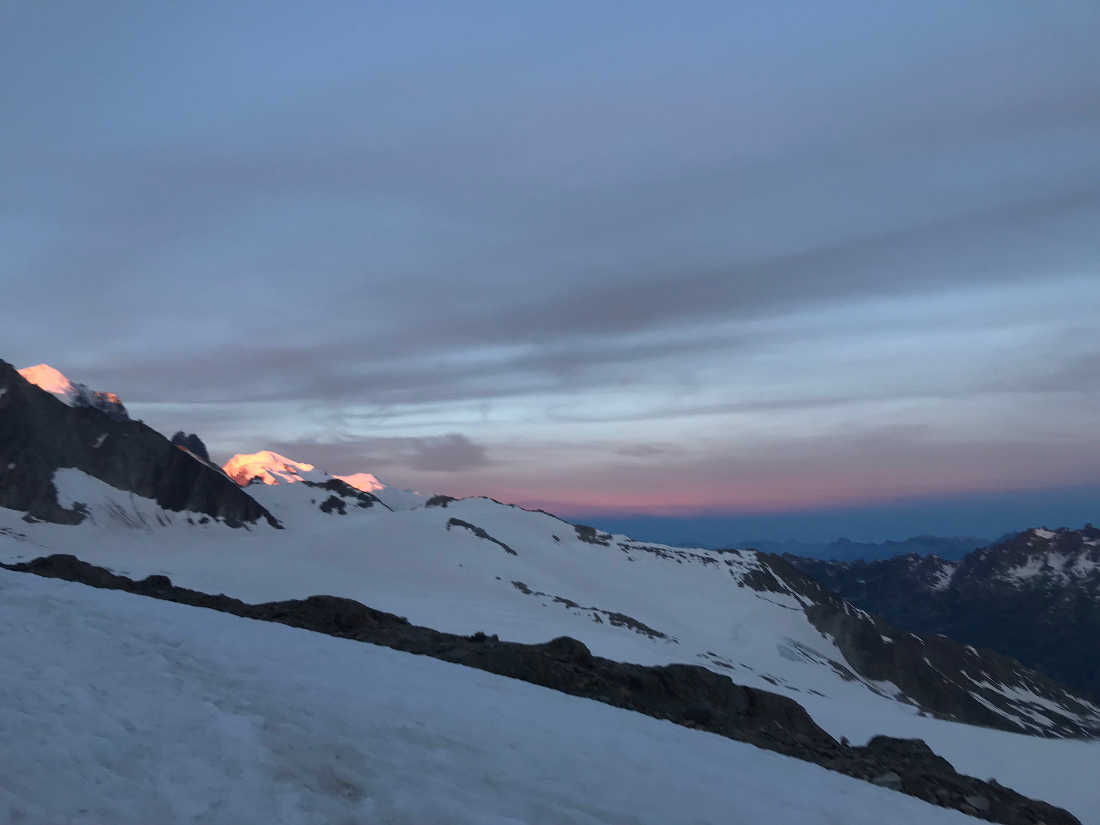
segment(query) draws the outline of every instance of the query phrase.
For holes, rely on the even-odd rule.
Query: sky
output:
[[[395,484],[455,495],[483,494],[593,520],[653,516],[683,525],[714,518],[734,531],[758,524],[781,532],[900,538],[911,533],[993,533],[1046,520],[1096,521],[1100,491],[1100,48],[1100,3],[998,0],[902,2],[498,3],[56,2],[0,2],[0,106],[0,243],[5,308],[0,356],[20,367],[46,361],[76,380],[119,394],[134,414],[164,432],[197,431],[217,458],[269,448],[339,473],[370,471]]]

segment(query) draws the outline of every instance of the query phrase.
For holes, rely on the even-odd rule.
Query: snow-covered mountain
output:
[[[640,542],[487,499],[435,499],[419,508],[396,512],[338,480],[255,486],[247,488],[287,529],[246,534],[229,531],[207,532],[197,541],[188,528],[156,539],[154,550],[145,531],[70,531],[43,524],[18,527],[41,551],[66,552],[136,575],[164,572],[187,586],[259,601],[301,596],[306,591],[345,596],[443,630],[468,634],[482,630],[520,641],[538,641],[569,634],[610,658],[653,664],[686,661],[703,663],[744,683],[782,692],[816,706],[825,696],[874,707],[884,702],[902,714],[921,712],[1032,733],[1075,734],[1100,729],[1100,710],[1067,694],[1041,676],[1012,662],[934,637],[917,639],[895,631],[840,601],[776,557],[745,551],[688,550]]]
[[[53,395],[65,404],[72,407],[88,407],[100,410],[116,420],[124,421],[129,419],[128,411],[115,393],[92,390],[85,384],[70,381],[63,373],[45,363],[18,370],[19,374],[28,381]]]
[[[1100,697],[1100,665],[1095,655],[1084,655],[1081,651],[1096,651],[1100,632],[1100,530],[1089,525],[1079,530],[1035,528],[969,554],[958,562],[912,555],[870,563],[840,563],[788,558],[791,562],[846,599],[906,629],[924,633],[942,633],[961,641],[990,648],[1014,657],[1090,695]]]
[[[1063,738],[1100,735],[1100,707],[1013,660],[939,636],[904,633],[841,599],[781,558],[749,550],[692,550],[639,541],[486,498],[425,497],[385,486],[364,491],[307,463],[266,451],[233,458],[222,473],[137,422],[117,422],[97,409],[65,406],[0,362],[0,561],[11,564],[62,552],[136,579],[151,576],[152,596],[173,584],[231,602],[272,603],[320,594],[360,612],[385,611],[433,633],[456,634],[442,648],[489,637],[536,646],[568,636],[607,661],[653,667],[687,663],[755,691],[785,697],[823,729],[820,735],[865,742],[875,735],[923,739],[963,773],[996,781],[1079,814],[1100,810],[1100,797],[1089,777],[1097,746]],[[919,790],[889,771],[864,778],[990,819],[990,797],[925,781]],[[209,681],[203,665],[162,655],[167,680]],[[125,693],[119,680],[108,678],[85,702],[89,709]],[[67,599],[53,582],[41,592],[58,603],[88,605],[85,598]],[[591,692],[582,694],[631,709],[639,703]],[[690,707],[692,723],[706,727],[708,714]],[[161,642],[145,638],[134,648],[161,651]],[[248,735],[244,753],[267,753]],[[788,736],[808,757],[816,745]],[[117,623],[110,616],[95,619],[112,634]],[[588,821],[631,821],[620,817],[592,815]],[[6,572],[0,575],[0,593],[12,587]],[[71,723],[61,702],[56,717]],[[292,786],[314,788],[308,776]],[[221,694],[201,694],[217,705]],[[440,701],[429,689],[424,702]]]
[[[953,669],[960,654],[970,656],[971,704],[989,703],[1006,728],[1022,726],[1039,733],[1060,718],[1066,725],[1068,708],[1047,694],[1043,678],[1016,670],[1006,675],[998,659],[939,639],[895,633],[871,617],[832,599],[779,560],[746,551],[728,554],[649,545],[485,499],[440,500],[434,506],[395,512],[379,506],[327,513],[312,505],[289,509],[298,515],[284,530],[237,531],[215,526],[199,532],[187,524],[131,530],[86,523],[76,528],[44,523],[25,524],[0,512],[0,558],[13,562],[66,551],[133,577],[170,575],[178,584],[209,593],[224,592],[251,602],[269,602],[327,592],[408,617],[411,622],[475,638],[481,631],[532,644],[564,635],[583,640],[596,655],[638,664],[696,663],[743,684],[793,698],[830,734],[860,743],[877,734],[924,739],[963,773],[988,778],[1082,814],[1100,800],[1088,776],[1100,750],[1081,741],[1030,736],[936,718],[906,692],[966,679]],[[260,489],[310,500],[319,489],[298,483]],[[901,685],[872,672],[874,666],[893,673]],[[947,692],[944,697],[966,703],[965,695]],[[1099,710],[1085,708],[1078,721]]]
[[[754,539],[744,541],[737,545],[749,547],[778,555],[789,555],[805,558],[844,562],[888,560],[901,556],[913,555],[924,556],[934,555],[942,559],[959,559],[975,549],[989,544],[991,540],[969,537],[918,535],[900,541],[864,542],[843,538],[818,542],[793,540],[785,541]]]
[[[328,474],[316,469],[314,465],[292,460],[272,451],[266,450],[254,453],[233,455],[223,466],[224,472],[242,486],[257,483],[270,485],[299,482],[306,480],[322,482],[328,479]]]
[[[972,818],[793,758],[632,712],[438,660],[209,611],[0,570],[0,624],[20,631],[3,635],[0,675],[0,723],[5,745],[0,751],[0,823],[132,823],[234,825],[321,823],[600,825],[702,825],[732,822],[872,825],[962,825]]]
[[[0,506],[20,511],[21,518],[73,524],[87,521],[141,525],[191,520],[197,523],[218,521],[234,525],[248,525],[261,521],[275,523],[271,515],[218,470],[176,446],[144,424],[124,418],[94,404],[77,403],[35,385],[7,363],[0,360]],[[57,391],[63,385],[56,383],[48,385]]]
[[[264,450],[254,453],[233,455],[223,466],[224,472],[242,486],[258,485],[275,486],[305,482],[309,485],[325,484],[334,480],[342,482],[362,492],[370,494],[391,510],[405,510],[422,505],[428,498],[413,491],[393,487],[386,484],[373,474],[364,472],[347,475],[331,475],[313,464],[288,458],[272,450]],[[293,494],[289,497],[279,496],[284,501],[293,502],[301,499]],[[265,493],[252,490],[253,495],[264,497]]]

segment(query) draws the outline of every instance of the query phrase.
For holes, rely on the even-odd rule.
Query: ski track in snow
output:
[[[0,682],[0,821],[25,825],[175,823],[343,823],[531,825],[674,825],[680,823],[928,824],[973,822],[961,814],[748,745],[494,675],[388,649],[130,595],[1,571],[0,620],[11,631],[2,636]]]

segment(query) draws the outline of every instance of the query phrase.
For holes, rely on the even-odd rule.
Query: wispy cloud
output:
[[[285,4],[229,22],[218,3],[190,3],[186,11],[70,8],[64,17],[39,4],[0,10],[0,28],[21,34],[0,56],[0,71],[26,79],[0,92],[15,117],[0,136],[0,169],[10,207],[0,220],[8,313],[3,356],[20,364],[50,361],[79,379],[116,391],[154,425],[200,431],[219,451],[295,445],[344,472],[382,467],[419,485],[442,477],[466,490],[547,500],[583,472],[585,501],[655,502],[637,468],[650,460],[681,498],[712,505],[806,499],[840,489],[918,494],[930,485],[995,486],[1033,460],[1065,481],[1081,475],[1081,455],[1098,442],[1080,427],[1093,401],[1099,347],[1088,321],[1100,298],[1100,54],[1093,43],[1100,7],[1087,0],[989,13],[943,0],[905,6],[804,2],[782,15],[766,4],[705,4],[687,21],[659,3],[637,3],[629,17],[577,3],[505,14],[348,6],[324,17]],[[766,496],[719,467],[785,468],[790,444],[816,468],[802,481],[791,467]],[[871,410],[883,410],[952,444],[942,451],[909,437],[879,441]],[[1030,421],[1001,415],[1005,406],[1032,409],[1051,430],[1074,433],[1080,451],[1040,461],[1049,444]],[[892,460],[897,479],[861,469],[869,445]],[[979,437],[981,417],[999,423],[995,450]],[[825,483],[867,472],[872,482]],[[938,482],[925,457],[943,462]]]

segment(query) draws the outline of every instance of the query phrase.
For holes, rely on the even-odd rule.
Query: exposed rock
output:
[[[611,534],[600,532],[593,527],[586,525],[574,525],[575,532],[578,539],[584,542],[604,546],[609,546],[612,538]]]
[[[869,563],[823,562],[792,557],[788,560],[844,598],[904,629],[923,634],[940,634],[1015,658],[1094,699],[1100,699],[1100,658],[1080,655],[1082,650],[1092,649],[1100,635],[1100,530],[1088,524],[1080,530],[1029,530],[967,555],[959,562],[913,555]]]
[[[319,505],[319,508],[322,512],[329,513],[337,512],[341,515],[346,515],[346,506],[344,500],[334,495],[330,495],[326,500]]]
[[[980,650],[940,635],[920,635],[902,631],[842,599],[781,557],[760,553],[762,568],[742,577],[747,585],[763,592],[785,593],[796,597],[813,626],[834,641],[855,673],[871,682],[888,682],[900,688],[901,698],[938,717],[1012,731],[1049,736],[1100,736],[1100,711],[1053,680],[1011,658],[990,650]]]
[[[152,499],[165,510],[200,512],[234,526],[264,520],[278,528],[279,522],[229,478],[172,445],[169,440],[140,422],[120,420],[93,406],[69,406],[25,379],[9,364],[0,360],[0,506],[27,512],[28,518],[75,525],[86,517],[79,508],[65,509],[58,501],[52,477],[57,469],[73,467],[116,488]]]
[[[7,569],[120,590],[376,644],[481,669],[743,741],[912,795],[943,807],[955,808],[1003,825],[1081,825],[1069,812],[1025,797],[998,784],[960,775],[922,741],[877,737],[862,748],[835,741],[793,699],[736,684],[727,677],[692,664],[649,667],[612,661],[593,655],[583,643],[564,636],[542,644],[515,644],[481,632],[467,637],[412,625],[405,619],[344,598],[326,596],[251,605],[224,595],[212,595],[173,586],[167,577],[159,575],[136,581],[83,562],[71,555],[54,555],[19,564],[0,564]]]
[[[448,531],[452,526],[465,528],[479,538],[489,541],[501,547],[507,553],[511,555],[518,555],[518,553],[510,546],[488,534],[485,530],[475,525],[460,519],[451,517],[447,523]]]
[[[980,812],[988,811],[990,807],[990,802],[986,797],[978,795],[968,795],[964,797],[964,802],[976,810]]]
[[[583,606],[568,598],[533,590],[522,581],[511,581],[513,587],[525,594],[549,599],[553,602],[564,606],[568,609],[578,610],[591,616],[594,621],[601,623],[605,620],[613,626],[625,627],[635,632],[650,638],[666,640],[678,644],[676,640],[636,619],[624,614],[595,607]]]
[[[337,512],[342,515],[346,514],[348,504],[364,509],[370,508],[377,504],[387,510],[392,509],[373,494],[356,488],[344,481],[333,477],[321,482],[303,479],[299,482],[305,486],[326,491],[333,493],[319,507],[325,513]]]
[[[174,445],[185,448],[198,457],[210,463],[210,457],[204,442],[194,433],[188,434],[183,431],[177,431],[170,440]]]

